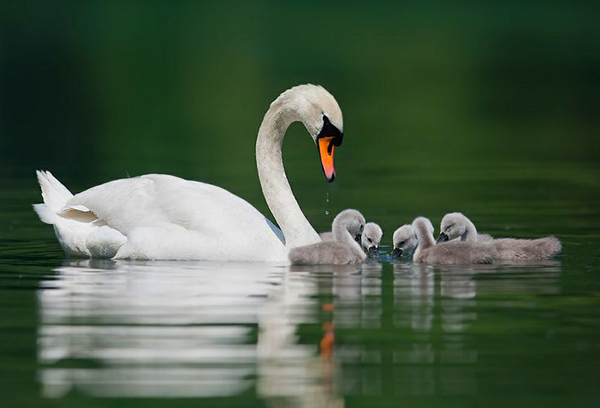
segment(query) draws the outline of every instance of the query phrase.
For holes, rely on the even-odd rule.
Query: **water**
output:
[[[459,203],[473,195],[480,196],[479,204],[466,204],[479,228],[496,236],[533,237],[553,233],[563,240],[563,253],[553,260],[531,263],[459,267],[435,267],[388,259],[392,229],[419,214],[429,214],[426,209],[410,212],[414,204],[407,200],[395,208],[392,200],[354,205],[385,229],[380,261],[349,267],[290,267],[278,265],[194,262],[149,262],[65,260],[49,226],[39,223],[28,205],[39,200],[33,177],[3,181],[3,190],[10,199],[2,201],[1,261],[2,347],[3,406],[73,406],[88,405],[127,406],[141,399],[152,406],[170,405],[172,400],[209,406],[389,406],[394,404],[472,406],[492,405],[543,406],[595,406],[598,400],[597,380],[600,351],[600,285],[597,223],[600,214],[590,197],[596,194],[598,167],[569,165],[568,175],[548,168],[513,167],[509,175],[505,166],[458,167],[440,176],[434,165],[426,183],[404,183],[403,197],[417,196],[417,191],[434,191],[458,178],[469,192],[447,188],[445,196],[448,203]],[[325,230],[330,219],[323,215],[322,194],[311,199],[300,190],[299,196],[308,213],[317,215],[317,229]],[[338,190],[331,192],[332,211],[340,210],[338,199],[352,202],[352,193]],[[373,195],[389,193],[384,179],[378,184],[369,183]],[[436,225],[443,207],[435,204],[431,216]],[[350,173],[361,187],[360,170]],[[481,176],[487,180],[485,189],[477,189]],[[404,167],[397,167],[393,173],[402,175]],[[495,193],[481,196],[483,190]]]
[[[507,1],[463,5],[432,2],[287,2],[1,2],[0,13],[0,407],[157,407],[176,406],[353,407],[403,406],[502,407],[598,407],[600,368],[600,164],[600,102],[598,6],[593,2],[553,2],[542,7]],[[239,195],[269,215],[257,179],[254,146],[261,119],[272,100],[290,86],[309,82],[324,85],[337,99],[344,113],[344,142],[336,152],[336,182],[325,183],[313,144],[302,125],[293,123],[284,142],[285,170],[303,211],[317,231],[329,230],[334,215],[345,208],[355,208],[384,229],[381,262],[348,268],[296,268],[257,264],[152,262],[102,262],[65,259],[51,228],[38,220],[29,205],[41,201],[33,170],[48,169],[74,193],[112,179],[151,173],[165,173],[216,184]],[[388,260],[393,229],[423,214],[437,226],[444,213],[464,211],[482,231],[500,237],[532,238],[553,234],[562,240],[563,252],[552,261],[526,264],[439,268]]]

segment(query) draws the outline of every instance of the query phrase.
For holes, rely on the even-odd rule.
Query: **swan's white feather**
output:
[[[186,180],[168,175],[151,174],[138,177],[112,181],[89,189],[72,197],[60,211],[70,213],[82,207],[89,210],[106,225],[128,238],[115,255],[116,258],[148,259],[189,259],[255,261],[286,260],[287,252],[281,239],[281,232],[257,210],[244,200],[219,187],[204,183]]]
[[[45,205],[56,212],[58,210],[63,207],[64,203],[74,195],[63,185],[48,171],[36,171],[37,177],[42,191],[42,195]]]
[[[47,224],[53,224],[56,216],[56,213],[47,206],[46,204],[41,203],[39,204],[33,204],[34,209],[41,221]]]

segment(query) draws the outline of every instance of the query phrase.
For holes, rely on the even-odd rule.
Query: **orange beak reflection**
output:
[[[323,171],[328,181],[331,182],[335,179],[334,154],[335,147],[332,143],[334,137],[324,137],[318,139],[318,147]]]

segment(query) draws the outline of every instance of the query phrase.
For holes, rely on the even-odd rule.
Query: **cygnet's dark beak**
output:
[[[392,257],[397,258],[401,257],[403,253],[403,250],[400,248],[394,248],[393,252],[392,253]]]
[[[378,250],[379,249],[375,246],[371,246],[368,250],[368,253],[370,257],[377,257],[379,255]]]
[[[442,232],[439,236],[436,242],[436,244],[441,242],[445,242],[449,240],[449,239],[448,235]]]

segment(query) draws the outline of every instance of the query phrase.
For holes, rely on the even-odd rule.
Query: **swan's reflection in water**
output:
[[[57,269],[55,279],[46,281],[38,293],[40,316],[38,347],[42,393],[48,397],[61,397],[75,390],[96,397],[227,397],[248,393],[268,401],[271,406],[343,406],[345,396],[410,395],[469,395],[478,393],[477,365],[481,347],[471,334],[479,319],[480,304],[519,308],[519,295],[557,293],[561,264],[552,262],[528,270],[526,265],[499,265],[465,268],[454,267],[438,268],[423,265],[367,263],[351,267],[292,267],[260,264],[155,262],[151,263],[72,261]]]
[[[230,268],[226,279],[213,279],[205,268],[190,265],[123,263],[81,261],[68,263],[57,270],[57,280],[46,282],[45,288],[39,292],[41,323],[39,331],[39,359],[46,367],[40,373],[46,396],[60,396],[75,387],[87,394],[101,396],[203,396],[236,394],[246,389],[255,370],[255,355],[252,344],[252,324],[256,324],[256,311],[262,298],[268,296],[270,283],[277,280],[277,274],[272,271],[259,270],[244,274],[242,269]],[[62,367],[81,360],[91,367],[74,369]]]

